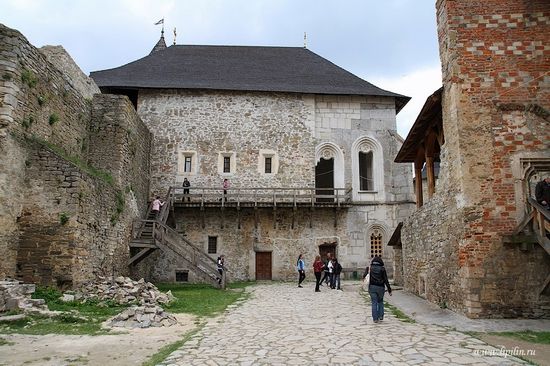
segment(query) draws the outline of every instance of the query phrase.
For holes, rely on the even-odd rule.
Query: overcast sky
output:
[[[62,45],[85,73],[117,67],[146,56],[159,39],[162,26],[155,23],[164,18],[165,38],[167,45],[174,43],[174,27],[177,31],[177,44],[278,46],[303,47],[305,31],[308,49],[363,79],[383,89],[408,96],[413,98],[397,116],[397,131],[405,138],[427,97],[441,86],[441,75],[437,39],[435,0],[189,0],[2,0],[0,6],[0,23],[20,31],[35,46]]]

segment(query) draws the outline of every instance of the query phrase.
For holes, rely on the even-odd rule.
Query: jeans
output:
[[[337,285],[337,289],[340,289],[340,274],[333,274],[332,279],[331,287],[332,289],[336,288],[336,284]]]
[[[368,291],[371,298],[372,304],[372,316],[375,322],[384,317],[384,304],[383,299],[385,290],[385,286],[377,286],[371,284]]]
[[[321,281],[320,282],[321,278],[321,272],[314,272],[315,274],[316,280],[316,284],[315,291],[318,291],[319,290],[319,286]]]
[[[306,271],[297,271],[299,272],[299,276],[298,285],[302,285],[301,284],[305,278],[306,277],[305,272]]]
[[[330,276],[330,275],[328,271],[325,271],[323,276],[320,282],[322,285],[322,282],[325,282],[325,284],[329,284],[328,283]]]

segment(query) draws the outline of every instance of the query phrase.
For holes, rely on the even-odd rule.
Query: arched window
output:
[[[342,152],[340,148],[335,144],[331,142],[326,142],[321,144],[316,147],[315,159],[316,165],[320,164],[322,159],[326,161],[332,160],[332,170],[330,171],[324,172],[324,174],[332,174],[333,187],[330,188],[345,188],[344,171],[344,157]]]
[[[381,145],[373,138],[364,136],[358,139],[352,144],[352,153],[353,195],[354,201],[375,201],[384,199],[384,163],[382,149]]]

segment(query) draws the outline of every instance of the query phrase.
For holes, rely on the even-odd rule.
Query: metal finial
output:
[[[305,49],[307,48],[306,41],[307,35],[306,37],[306,32],[304,32],[304,41],[303,48]]]
[[[175,26],[173,30],[174,36],[173,45],[176,45],[176,40],[177,34]]]

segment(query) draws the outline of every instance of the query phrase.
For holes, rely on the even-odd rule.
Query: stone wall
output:
[[[220,187],[226,177],[233,188],[268,187],[315,187],[315,167],[321,159],[334,159],[334,187],[345,188],[352,192],[354,207],[344,211],[338,227],[342,232],[340,240],[347,243],[340,259],[345,267],[364,268],[370,259],[370,235],[374,232],[383,236],[383,252],[391,272],[392,252],[385,245],[397,224],[409,215],[413,206],[412,174],[411,167],[393,163],[393,158],[404,140],[396,134],[395,99],[363,96],[335,96],[276,93],[208,91],[139,90],[138,112],[150,129],[155,132],[152,153],[152,179],[150,197],[157,195],[164,196],[169,186],[180,185],[185,176],[189,179],[192,187]],[[375,151],[375,188],[370,193],[359,190],[358,151]],[[269,232],[271,240],[281,236],[290,238],[285,250],[293,253],[303,250],[299,243],[311,237],[302,232],[288,231],[283,226],[276,232]],[[141,275],[153,282],[156,278],[167,278],[163,271],[172,272],[173,265],[160,265]],[[270,175],[261,170],[262,156],[266,151],[273,155],[274,171]],[[213,234],[182,222],[188,235],[204,238]],[[230,173],[221,171],[220,156],[226,154],[235,162]],[[232,243],[239,243],[239,235],[253,235],[228,229],[222,234]],[[184,172],[183,155],[192,157],[192,171]],[[238,271],[237,278],[254,279],[254,273]],[[273,272],[280,278],[287,278],[293,274]],[[331,210],[320,222],[331,222]],[[217,217],[215,212],[206,218],[216,223]],[[254,255],[248,252],[246,261],[254,260]],[[142,267],[150,268],[152,261]]]
[[[127,274],[128,244],[132,219],[144,216],[147,206],[149,171],[150,134],[133,109],[127,98],[91,95],[97,88],[60,49],[49,50],[50,63],[41,51],[32,46],[19,32],[0,25],[0,150],[5,158],[0,161],[0,200],[6,208],[0,215],[0,220],[5,230],[0,231],[0,269],[3,277],[17,277],[37,284],[71,287],[98,274]]]
[[[502,236],[510,234],[526,215],[525,202],[530,192],[525,189],[530,178],[526,163],[538,159],[550,161],[549,142],[550,80],[547,73],[550,68],[550,4],[546,1],[506,1],[488,0],[476,3],[447,0],[438,0],[437,5],[438,29],[444,84],[442,105],[445,141],[441,154],[441,167],[434,197],[406,221],[402,233],[405,288],[470,317],[533,317],[550,316],[549,295],[545,293],[539,296],[539,290],[550,273],[550,258],[538,244],[532,250],[521,251],[518,246],[503,243]]]

